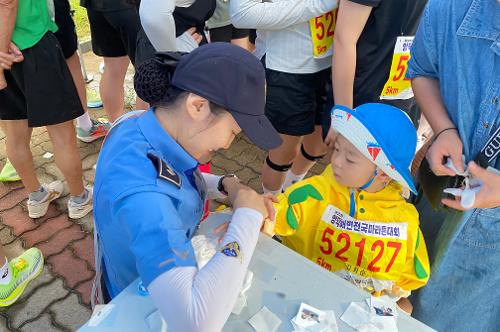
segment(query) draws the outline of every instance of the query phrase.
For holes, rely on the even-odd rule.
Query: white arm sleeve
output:
[[[242,283],[257,242],[263,218],[262,214],[253,209],[241,208],[235,211],[222,245],[233,242],[237,242],[241,250],[241,257],[231,257],[219,252],[200,270],[195,267],[176,267],[160,275],[149,285],[148,290],[153,301],[167,323],[170,331],[220,331],[228,318],[234,305],[242,286]]]
[[[173,12],[175,9],[175,0],[142,0],[140,6],[139,13],[142,26],[146,34],[156,51],[177,51],[175,22],[173,16]]]
[[[219,191],[217,187],[220,179],[223,176],[220,176],[208,173],[201,173],[203,177],[206,184],[207,190],[207,199],[212,199],[225,198],[226,196],[220,192]]]
[[[306,22],[310,19],[321,15],[336,8],[338,4],[338,0],[293,0],[274,2],[261,2],[261,0],[230,0],[230,12],[232,24],[237,28],[278,30],[283,29],[296,24]]]

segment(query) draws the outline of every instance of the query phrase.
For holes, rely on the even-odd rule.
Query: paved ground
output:
[[[90,318],[91,313],[89,299],[92,280],[95,272],[93,254],[93,220],[90,215],[80,220],[69,220],[65,211],[68,198],[67,187],[64,195],[51,206],[47,215],[43,218],[35,220],[28,217],[26,207],[27,195],[21,183],[0,184],[0,239],[10,257],[18,256],[25,248],[36,246],[41,249],[45,257],[45,267],[40,277],[30,284],[21,298],[11,307],[0,310],[0,331],[74,331]],[[219,174],[234,173],[256,190],[260,190],[260,169],[265,156],[263,152],[249,143],[246,138],[239,136],[229,150],[218,153],[213,161],[213,172]],[[54,157],[46,154],[54,151],[45,129],[35,129],[32,138],[32,150],[39,179],[43,182],[48,183],[56,179],[63,179],[62,175],[55,165]],[[100,140],[91,144],[79,143],[85,181],[93,183],[95,172],[94,168],[102,141]],[[97,73],[98,59],[90,55],[85,56],[88,71],[96,76],[90,86],[96,86],[99,77]],[[0,168],[5,162],[4,135],[0,131]],[[127,102],[133,101],[134,97],[131,88],[131,75],[127,79]],[[103,110],[91,111],[92,117],[98,117],[104,114]],[[313,173],[321,172],[322,166],[318,165],[313,168]]]

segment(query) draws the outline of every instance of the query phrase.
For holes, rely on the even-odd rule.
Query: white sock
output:
[[[283,190],[285,190],[290,186],[297,182],[301,181],[306,175],[307,173],[296,175],[291,170],[287,172],[285,180],[283,186]]]
[[[90,130],[92,126],[92,122],[88,112],[85,112],[84,114],[77,118],[77,127],[78,127],[86,131],[88,131]]]
[[[12,272],[10,268],[8,261],[6,257],[4,265],[1,267],[0,268],[0,285],[4,285],[10,283],[10,282],[12,278]]]
[[[282,191],[282,189],[276,190],[272,191],[274,190],[270,190],[266,188],[265,188],[264,184],[262,187],[263,189],[263,193],[265,194],[270,193],[276,196],[277,195],[281,193]]]

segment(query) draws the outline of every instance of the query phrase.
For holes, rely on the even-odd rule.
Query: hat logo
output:
[[[350,113],[346,113],[347,118],[346,116],[346,122],[348,122],[352,115]]]
[[[367,145],[367,149],[369,153],[375,162],[381,150],[380,146],[376,143],[368,143]]]

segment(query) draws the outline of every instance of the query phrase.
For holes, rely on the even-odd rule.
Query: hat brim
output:
[[[230,111],[231,114],[247,137],[256,145],[265,150],[269,150],[277,148],[282,144],[282,140],[278,133],[271,123],[265,115],[251,115],[240,113],[236,111]]]

